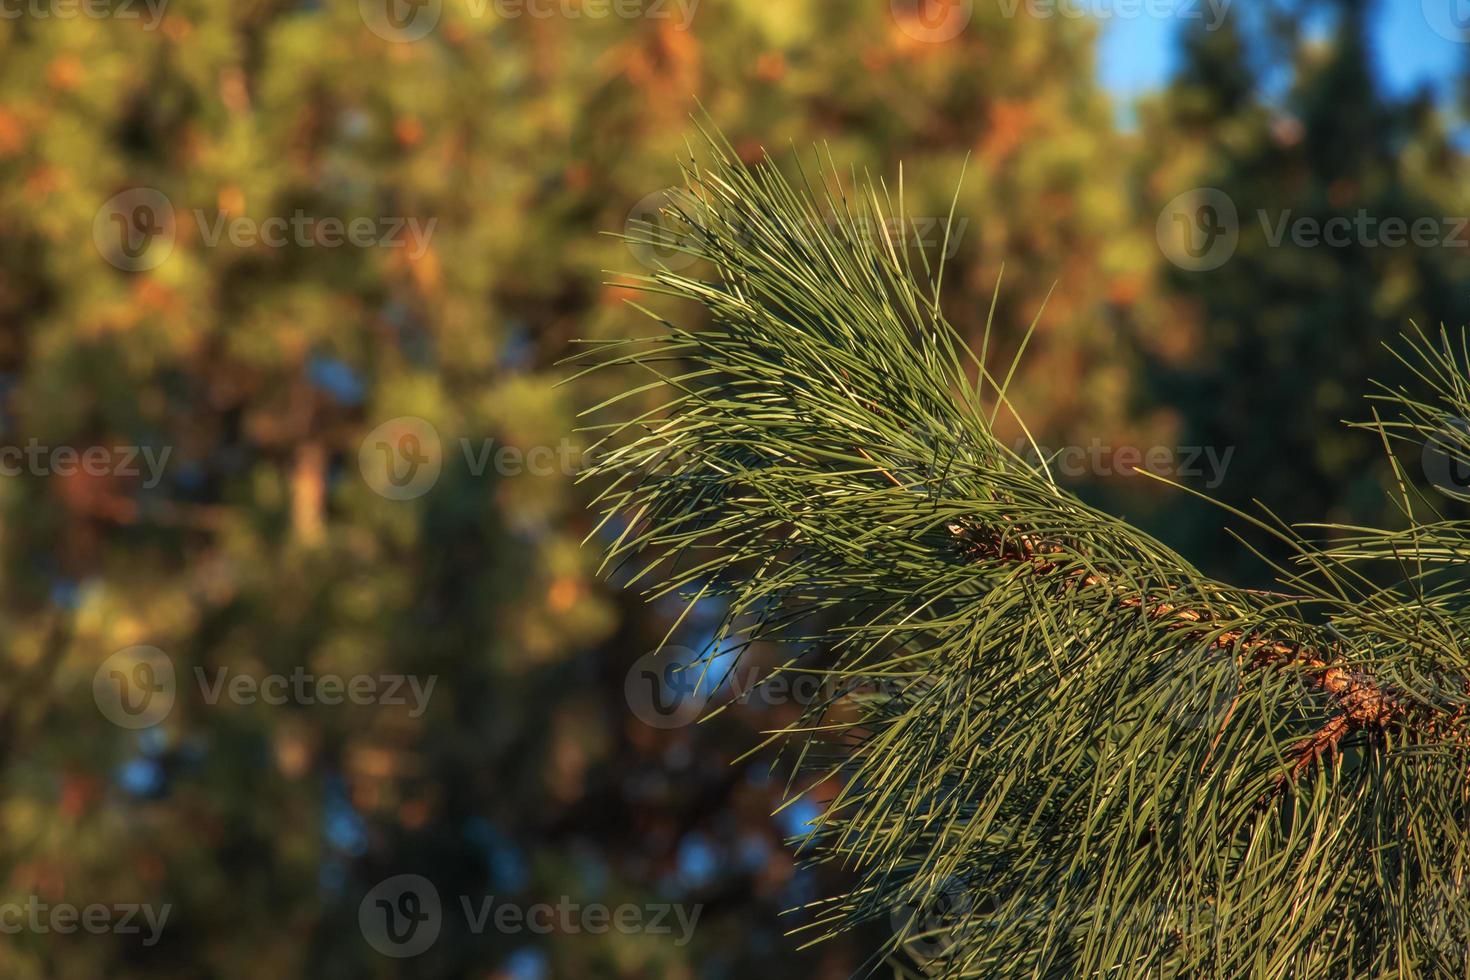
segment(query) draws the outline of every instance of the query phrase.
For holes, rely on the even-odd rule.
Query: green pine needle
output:
[[[1465,976],[1470,913],[1467,767],[1466,522],[1439,518],[1398,533],[1337,527],[1334,547],[1319,550],[1268,516],[1238,515],[1296,549],[1277,594],[1237,589],[1209,580],[1158,541],[1076,499],[993,434],[1016,364],[990,371],[990,324],[978,358],[946,319],[937,300],[943,274],[905,244],[902,206],[880,185],[816,163],[788,182],[772,164],[746,168],[718,136],[709,136],[708,165],[688,164],[688,190],[666,218],[631,237],[699,258],[688,274],[666,269],[637,280],[647,292],[699,303],[710,324],[694,331],[665,321],[656,337],[591,347],[587,370],[629,370],[629,388],[598,408],[600,507],[615,535],[607,563],[650,595],[724,599],[729,608],[715,648],[779,647],[790,664],[824,671],[826,694],[773,740],[803,770],[802,792],[821,792],[823,814],[802,854],[851,870],[854,887],[813,907],[799,938],[813,942],[873,919],[895,926],[884,953],[900,976],[1219,977]],[[1448,451],[1470,460],[1470,432],[1443,423],[1470,414],[1467,357],[1444,337],[1409,354],[1431,400],[1384,391],[1405,418],[1371,425],[1385,444],[1448,431]],[[1400,482],[1409,520],[1427,505]],[[1398,570],[1388,587],[1366,567]]]

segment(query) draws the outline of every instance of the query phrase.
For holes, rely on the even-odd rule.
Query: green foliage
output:
[[[1243,60],[1194,71],[1129,134],[1095,76],[1099,24],[976,2],[964,32],[939,44],[920,40],[889,0],[704,0],[685,30],[667,18],[500,16],[503,5],[446,0],[429,36],[398,44],[363,23],[374,3],[210,0],[92,4],[36,1],[0,8],[0,447],[141,447],[169,454],[158,483],[117,475],[0,475],[0,869],[0,902],[170,903],[163,939],[25,932],[0,941],[0,975],[13,978],[207,976],[825,977],[849,975],[893,929],[887,919],[800,952],[779,933],[823,910],[780,911],[847,888],[839,861],[808,869],[781,837],[810,807],[776,813],[787,769],[746,751],[756,734],[788,724],[795,707],[741,704],[696,727],[656,731],[627,712],[626,671],[672,629],[676,644],[702,645],[713,603],[688,614],[599,585],[584,500],[571,475],[473,473],[460,444],[560,449],[580,409],[626,391],[628,375],[610,370],[558,390],[569,337],[619,340],[644,329],[602,272],[638,258],[607,231],[671,181],[697,97],[750,162],[791,141],[826,140],[834,158],[896,175],[930,262],[947,253],[942,311],[973,346],[994,303],[986,365],[1003,379],[1029,320],[1054,287],[991,434],[1015,451],[1025,416],[1043,445],[1196,441],[1239,447],[1226,500],[1263,496],[1312,516],[1360,513],[1373,439],[1329,439],[1303,403],[1334,414],[1375,347],[1408,319],[1455,322],[1465,276],[1441,255],[1403,252],[1343,270],[1324,252],[1293,255],[1290,290],[1254,289],[1277,271],[1255,257],[1204,279],[1171,275],[1153,234],[1160,203],[1224,170],[1244,208],[1259,187],[1328,197],[1334,161],[1271,150],[1305,99],[1267,105]],[[379,880],[404,871],[432,878],[446,899],[676,901],[709,905],[687,947],[651,935],[526,935],[446,927],[430,952],[406,962],[377,955],[363,939],[357,903]],[[1401,182],[1431,211],[1461,214],[1459,158],[1422,102],[1381,136],[1353,72],[1334,70],[1316,86],[1314,142],[1369,148],[1344,158],[1372,189]],[[247,679],[295,671],[438,676],[423,715],[401,706],[203,703],[193,678],[223,668]],[[427,250],[239,245],[205,236],[222,215],[261,222],[300,210],[316,216],[434,221]],[[188,694],[150,731],[121,730],[98,711],[91,684],[115,653],[138,643],[165,650]],[[363,475],[359,453],[385,422],[408,415],[435,426],[444,449],[439,483],[417,500],[387,500]],[[93,230],[104,202],[135,187],[155,188],[175,209],[173,251],[153,270],[111,265]],[[1212,571],[1237,551],[1214,547],[1219,515],[1203,505],[1181,517],[1165,487],[1122,478],[1065,484],[1091,502],[1126,499],[1164,539]],[[1037,485],[972,422],[961,459]],[[907,480],[926,441],[912,419],[880,429]],[[1142,373],[1134,340],[1147,358],[1189,355],[1179,392]],[[1335,528],[1345,563],[1401,543]],[[1254,426],[1263,359],[1285,415]],[[1299,361],[1329,378],[1297,402],[1280,395]],[[1336,42],[1294,49],[1293,78],[1311,79]],[[877,671],[849,700],[880,709],[889,674]],[[674,297],[648,299],[695,332],[707,322]],[[905,563],[937,564],[870,533],[859,540]],[[839,653],[817,649],[800,677],[816,678]],[[1186,678],[1230,681],[1208,656]],[[1206,696],[1183,713],[1213,718],[1219,704]],[[853,365],[876,392],[894,388],[873,370]],[[1360,44],[1342,50],[1346,64],[1367,64]],[[927,287],[905,302],[930,313]],[[953,235],[936,237],[954,203]]]
[[[1320,550],[1266,516],[1250,519],[1294,556],[1275,591],[1242,590],[1208,579],[1152,538],[1081,502],[995,436],[1015,367],[991,373],[985,347],[972,355],[938,306],[945,270],[904,248],[906,233],[869,235],[869,228],[906,227],[901,190],[809,164],[793,186],[769,164],[749,168],[716,139],[669,216],[679,248],[702,263],[687,273],[667,268],[637,281],[647,292],[696,302],[713,322],[691,329],[663,319],[664,332],[641,341],[596,345],[588,371],[634,369],[649,380],[598,407],[605,411],[656,388],[661,405],[597,424],[610,450],[599,465],[605,521],[625,521],[608,553],[627,583],[694,602],[715,595],[729,602],[722,633],[740,654],[779,643],[789,670],[816,667],[833,679],[829,695],[774,738],[811,776],[799,793],[823,792],[824,809],[803,848],[856,874],[856,887],[825,902],[810,933],[819,940],[873,919],[901,923],[890,949],[897,969],[946,976],[1440,976],[1465,972],[1470,803],[1464,789],[1470,730],[1463,708],[1470,683],[1464,589],[1435,589],[1420,561],[1452,559],[1465,540],[1462,523],[1421,524],[1374,547]],[[1465,366],[1450,350],[1429,360],[1423,378],[1447,403],[1431,410],[1405,398],[1411,438],[1444,413],[1465,411]],[[1393,558],[1404,570],[1400,584],[1381,589],[1357,569],[1369,557]],[[698,670],[727,670],[718,640]],[[647,227],[634,240],[668,242],[665,228]]]
[[[1457,215],[1467,214],[1465,163],[1427,93],[1395,102],[1374,84],[1368,4],[1322,4],[1335,18],[1327,41],[1295,26],[1278,38],[1251,33],[1234,17],[1221,32],[1192,31],[1185,36],[1180,77],[1141,107],[1140,179],[1155,210],[1186,186],[1217,188],[1238,208],[1239,242],[1228,262],[1207,272],[1175,270],[1168,288],[1193,315],[1183,342],[1166,334],[1140,337],[1146,367],[1137,390],[1142,404],[1178,411],[1181,444],[1237,447],[1229,478],[1214,493],[1231,506],[1246,508],[1266,499],[1284,520],[1388,523],[1399,519],[1378,490],[1389,473],[1372,440],[1361,439],[1337,423],[1364,417],[1357,396],[1368,376],[1397,384],[1411,377],[1380,352],[1408,323],[1470,323],[1470,302],[1460,281],[1464,249]],[[1210,571],[1247,582],[1260,574],[1259,564],[1232,547],[1214,512],[1177,502],[1146,517],[1171,542],[1210,562]],[[1402,247],[1380,231],[1386,218],[1432,228],[1428,247]],[[1330,243],[1298,240],[1289,230],[1298,221],[1356,229]],[[1263,97],[1253,76],[1267,65],[1289,67],[1274,98]],[[1283,560],[1287,551],[1267,544],[1271,556]]]
[[[623,674],[671,622],[597,586],[584,512],[569,475],[473,475],[457,443],[557,447],[573,427],[579,392],[553,388],[569,336],[624,337],[637,327],[600,271],[630,261],[624,243],[598,236],[667,184],[697,95],[745,145],[827,133],[843,156],[884,168],[909,160],[909,197],[928,217],[942,217],[965,154],[976,151],[964,209],[989,218],[955,239],[951,302],[984,302],[1000,254],[1027,257],[1001,302],[1024,304],[1068,268],[1067,313],[1048,322],[1071,352],[1119,281],[1145,280],[1158,260],[1147,234],[1125,233],[1127,159],[1092,71],[1093,26],[1007,17],[985,8],[953,42],[927,45],[899,29],[888,3],[702,3],[687,31],[664,19],[496,17],[494,5],[445,2],[440,27],[417,43],[393,43],[364,26],[360,4],[168,0],[158,21],[71,16],[0,17],[0,383],[5,445],[169,447],[162,480],[6,477],[0,483],[5,695],[0,901],[149,902],[174,906],[162,940],[21,934],[0,945],[4,976],[479,976],[528,951],[550,976],[689,976],[697,969],[771,977],[850,972],[855,955],[837,943],[803,957],[780,942],[780,912],[810,888],[771,817],[781,786],[756,764],[726,765],[769,720],[733,713],[699,729],[657,733],[627,716]],[[656,936],[444,934],[426,956],[404,964],[376,955],[362,939],[356,903],[380,878],[401,872],[424,873],[444,891],[527,902],[573,896],[712,903],[688,948]],[[440,681],[423,716],[384,706],[243,706],[184,698],[152,733],[123,732],[99,714],[89,685],[110,656],[137,643],[158,646],[187,685],[198,668],[254,677],[294,671],[436,674]],[[261,222],[299,209],[316,216],[433,219],[428,250],[211,245],[203,235],[221,215]],[[417,501],[384,500],[361,478],[358,450],[380,424],[405,415],[433,424],[445,450],[439,484]],[[129,273],[106,262],[92,232],[102,202],[139,185],[166,195],[176,215],[173,251],[157,268]],[[1060,415],[1119,418],[1123,366],[1090,375],[1072,358],[1059,365],[1079,379]],[[680,855],[706,841],[720,872],[709,881],[683,882]],[[319,375],[349,378],[345,399]]]

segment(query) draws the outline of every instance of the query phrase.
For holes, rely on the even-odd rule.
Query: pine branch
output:
[[[1292,666],[1302,668],[1302,679],[1329,697],[1336,713],[1316,731],[1296,745],[1292,769],[1278,777],[1278,787],[1287,787],[1311,765],[1335,755],[1346,737],[1357,731],[1387,732],[1394,725],[1408,725],[1427,738],[1460,737],[1453,730],[1439,723],[1434,714],[1404,695],[1351,668],[1349,657],[1339,647],[1317,650],[1238,628],[1210,634],[1205,628],[1214,618],[1208,610],[1182,608],[1162,596],[1148,597],[1121,591],[1116,601],[1123,608],[1142,608],[1148,618],[1179,631],[1180,648],[1196,648],[1201,642],[1231,653],[1253,668]],[[971,559],[1016,563],[1043,577],[1057,574],[1057,567],[1046,556],[1067,554],[1067,547],[1038,539],[1012,526],[986,527],[958,521],[948,526],[961,553]],[[1112,588],[1108,576],[1075,568],[1050,588]]]
[[[903,203],[880,184],[799,171],[795,187],[769,165],[747,169],[715,138],[708,166],[689,162],[689,191],[659,226],[634,236],[700,260],[687,274],[666,269],[634,281],[654,296],[698,303],[711,323],[694,330],[663,320],[658,336],[591,347],[587,371],[632,371],[639,379],[594,411],[622,413],[598,424],[601,525],[620,578],[648,594],[725,603],[725,619],[708,652],[741,659],[756,644],[786,651],[789,664],[820,652],[834,686],[773,742],[828,799],[802,852],[852,871],[854,888],[820,905],[803,931],[815,940],[875,919],[894,922],[890,962],[948,976],[1428,976],[1466,969],[1470,900],[1451,904],[1447,943],[1442,896],[1470,879],[1470,728],[1464,711],[1470,675],[1466,524],[1416,519],[1423,506],[1399,474],[1408,531],[1333,528],[1340,544],[1320,550],[1266,517],[1247,521],[1293,547],[1276,592],[1244,590],[1211,580],[1150,536],[1079,501],[994,436],[1017,366],[990,371],[991,324],[978,357],[962,341],[938,305],[943,272],[905,240]],[[1440,407],[1394,392],[1407,417],[1375,426],[1385,445],[1432,428],[1470,392],[1461,359],[1427,356],[1424,376]],[[1386,587],[1374,576],[1379,565],[1402,573]]]

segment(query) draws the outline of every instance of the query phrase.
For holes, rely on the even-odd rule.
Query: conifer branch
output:
[[[1300,741],[1294,750],[1295,764],[1278,778],[1278,787],[1288,786],[1310,766],[1335,754],[1345,737],[1358,730],[1385,732],[1394,724],[1418,724],[1429,738],[1443,733],[1432,715],[1402,695],[1349,667],[1350,660],[1340,650],[1320,651],[1237,628],[1211,634],[1205,628],[1213,621],[1210,611],[1180,607],[1163,596],[1145,597],[1124,592],[1117,597],[1118,604],[1125,608],[1143,608],[1149,618],[1179,631],[1180,647],[1194,647],[1201,642],[1231,653],[1252,668],[1298,666],[1303,680],[1329,697],[1336,713],[1315,732]],[[1049,555],[1065,556],[1067,547],[1038,539],[1014,527],[987,528],[961,521],[948,525],[960,551],[967,558],[1014,563],[1028,568],[1041,577],[1055,574],[1058,567],[1047,559]],[[1108,588],[1111,584],[1106,574],[1073,569],[1056,588]]]
[[[879,183],[799,172],[795,187],[770,164],[748,169],[715,137],[708,165],[688,164],[689,190],[665,218],[634,237],[699,259],[688,274],[666,269],[634,281],[652,295],[699,304],[711,323],[693,330],[662,319],[658,336],[591,347],[586,371],[631,370],[641,379],[594,411],[623,413],[598,423],[601,524],[610,563],[627,584],[727,609],[705,663],[761,645],[786,651],[789,666],[820,655],[835,686],[773,741],[791,754],[803,787],[830,787],[801,852],[854,874],[853,889],[820,905],[804,930],[818,939],[878,918],[895,924],[887,952],[897,969],[952,976],[1427,976],[1465,970],[1465,944],[1444,942],[1445,922],[1425,911],[1453,883],[1470,880],[1470,730],[1464,709],[1470,676],[1470,586],[1462,570],[1470,545],[1466,522],[1426,521],[1400,473],[1407,531],[1331,528],[1338,544],[1323,550],[1262,517],[1247,522],[1291,544],[1295,565],[1279,568],[1280,592],[1260,592],[1213,581],[1149,535],[1076,499],[994,435],[1016,365],[994,372],[964,344],[938,305],[943,272],[904,239],[903,205]],[[1446,412],[1469,417],[1467,371],[1443,337],[1442,352],[1418,351],[1437,404],[1392,391],[1406,418],[1373,426],[1385,444],[1435,431]],[[1454,906],[1453,927],[1470,942],[1470,900]],[[1457,429],[1446,441],[1470,461],[1470,436]],[[897,911],[944,909],[919,921]]]

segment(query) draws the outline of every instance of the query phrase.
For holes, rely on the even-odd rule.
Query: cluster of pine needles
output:
[[[1431,442],[1454,467],[1469,460],[1470,360],[1463,342],[1413,335],[1399,351],[1424,390],[1379,390],[1363,428],[1388,451],[1403,528],[1285,527],[1268,513],[1232,512],[1248,531],[1285,541],[1294,559],[1276,566],[1279,588],[1263,593],[1210,580],[1162,543],[1062,490],[1040,456],[1008,449],[994,433],[1021,353],[994,369],[990,321],[974,351],[940,311],[944,266],[906,243],[902,187],[839,172],[829,159],[795,160],[791,179],[772,163],[746,167],[716,133],[687,164],[687,189],[631,240],[682,259],[636,280],[639,289],[702,306],[697,329],[662,319],[651,337],[587,345],[585,372],[622,371],[619,394],[591,410],[608,567],[650,596],[719,602],[726,618],[698,670],[712,687],[754,650],[781,652],[782,671],[818,672],[828,681],[797,723],[769,737],[795,773],[790,796],[819,798],[821,816],[798,843],[805,860],[840,865],[853,886],[806,909],[796,936],[810,943],[873,921],[893,935],[872,963],[898,975],[962,977],[1465,977],[1470,936],[1470,590],[1470,523],[1451,514],[1462,502],[1417,487],[1392,450]]]

